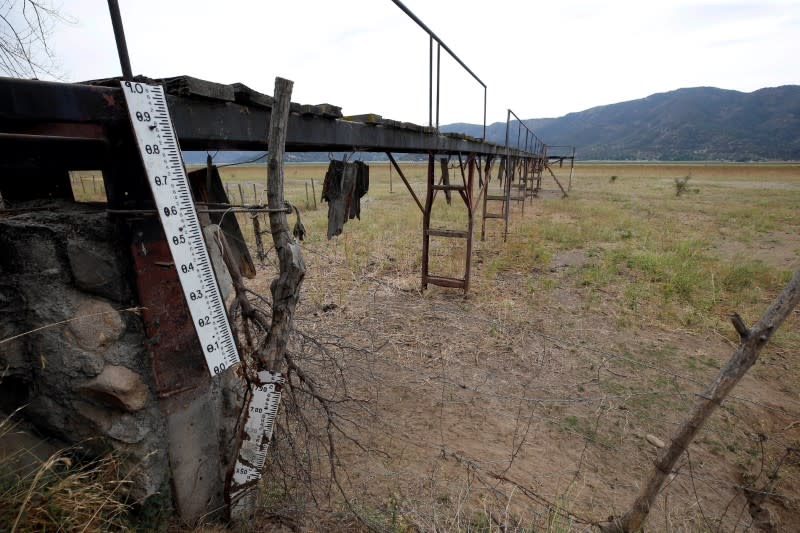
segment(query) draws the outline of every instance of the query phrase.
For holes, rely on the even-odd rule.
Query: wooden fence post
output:
[[[269,130],[269,152],[267,168],[268,174],[267,188],[270,229],[279,261],[279,275],[271,284],[272,299],[272,320],[266,343],[257,354],[258,361],[263,368],[272,372],[277,372],[284,355],[291,331],[294,312],[299,298],[300,290],[305,273],[305,266],[301,249],[290,232],[285,211],[287,205],[284,200],[284,175],[283,166],[290,100],[293,82],[276,77],[274,97]]]

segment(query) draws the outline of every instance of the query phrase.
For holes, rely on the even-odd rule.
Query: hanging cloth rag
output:
[[[352,219],[357,217],[360,221],[361,205],[361,198],[366,195],[369,189],[369,166],[361,161],[356,161],[352,164],[356,166],[356,181],[352,196],[351,207],[349,211],[349,218]]]
[[[369,166],[360,161],[346,162],[333,160],[330,163],[324,179],[322,194],[322,200],[328,202],[328,228],[327,235],[329,239],[342,233],[343,227],[347,220],[360,217],[361,211],[361,199],[369,190]]]

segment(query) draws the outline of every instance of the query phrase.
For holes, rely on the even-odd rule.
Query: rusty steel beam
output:
[[[128,119],[120,88],[0,78],[0,132],[16,132],[22,129],[45,125],[56,127],[60,123],[93,123],[108,128],[126,128]],[[505,147],[491,143],[411,130],[382,124],[373,124],[292,113],[289,121],[286,150],[290,152],[359,150],[376,152],[456,154],[462,152],[483,155],[499,155],[505,152]],[[267,148],[267,132],[270,110],[263,107],[239,104],[227,101],[169,95],[168,102],[182,150],[263,150]],[[521,150],[511,149],[511,155],[534,156]],[[48,128],[40,127],[44,134]]]
[[[392,165],[398,173],[400,177],[406,186],[412,197],[418,206],[420,211],[424,213],[424,209],[418,197],[405,176],[395,159],[390,152],[385,152],[388,158]]]
[[[3,155],[0,164],[3,168],[36,169],[44,169],[53,168],[71,170],[97,170],[109,159],[109,146],[106,140],[90,137],[79,137],[60,135],[38,135],[14,133],[0,133],[0,151]]]

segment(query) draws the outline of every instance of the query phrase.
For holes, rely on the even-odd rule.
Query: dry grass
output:
[[[737,337],[726,317],[735,310],[752,322],[776,295],[792,270],[799,268],[800,226],[795,206],[800,204],[800,165],[695,165],[587,164],[577,166],[570,198],[562,201],[552,180],[544,179],[546,192],[521,212],[515,205],[508,243],[502,244],[500,221],[487,221],[488,240],[475,243],[473,289],[466,299],[458,291],[436,288],[419,294],[421,216],[396,176],[389,194],[387,166],[373,164],[371,190],[360,221],[349,221],[342,236],[329,242],[324,238],[325,206],[302,214],[311,234],[305,248],[309,268],[297,327],[338,334],[357,346],[387,346],[365,365],[382,393],[374,408],[377,417],[358,435],[392,459],[354,453],[343,459],[365,516],[382,529],[409,527],[457,531],[524,530],[566,531],[581,527],[559,510],[600,519],[626,505],[649,466],[652,452],[643,435],[652,433],[665,438],[729,354]],[[742,479],[755,480],[762,460],[769,464],[796,430],[785,432],[797,410],[797,362],[784,355],[800,350],[797,315],[783,327],[739,393],[762,404],[789,409],[788,415],[735,401],[711,422],[691,453],[704,472],[698,488],[703,513],[726,528],[740,520]],[[442,448],[459,452],[489,470],[507,463],[529,419],[532,425],[508,475],[535,488],[552,503],[545,507],[505,485],[501,494],[440,454]],[[657,529],[702,530],[705,526],[688,476],[680,476],[653,514]],[[299,165],[290,172],[289,198],[304,206],[303,180],[323,178],[324,165]],[[457,274],[464,262],[455,243],[446,242],[432,254],[436,272]],[[459,229],[465,220],[458,201],[451,206],[438,205],[434,225]],[[604,402],[526,405],[520,398],[607,398]],[[781,493],[794,503],[800,483],[794,466],[789,469]],[[423,191],[424,165],[404,164],[418,195]],[[674,179],[690,175],[693,192],[676,197]],[[238,180],[263,180],[263,167],[236,174]],[[751,437],[758,430],[770,436],[763,453]],[[324,303],[337,303],[337,312],[321,313]],[[798,518],[795,503],[789,504],[786,517]],[[675,379],[670,373],[696,380]]]
[[[479,242],[477,219],[471,293],[465,298],[458,291],[436,288],[420,294],[421,214],[395,174],[390,193],[388,165],[371,164],[371,188],[362,209],[362,220],[347,222],[343,235],[329,242],[325,236],[327,205],[306,200],[305,185],[314,179],[319,197],[326,164],[287,165],[287,198],[300,207],[309,235],[304,247],[308,269],[296,327],[316,336],[333,335],[364,351],[342,353],[378,391],[356,436],[367,445],[367,452],[342,444],[341,465],[361,516],[380,530],[517,531],[568,531],[581,528],[567,513],[598,519],[625,508],[652,463],[653,449],[643,437],[650,433],[666,439],[702,389],[728,357],[737,339],[727,315],[737,310],[750,324],[800,265],[800,164],[578,164],[569,199],[561,199],[552,180],[545,178],[543,196],[512,215],[508,244],[501,243],[501,222],[489,219],[487,241]],[[741,486],[757,486],[787,444],[800,440],[800,391],[796,388],[800,371],[800,314],[795,314],[780,330],[736,393],[747,400],[729,400],[692,445],[693,472],[686,463],[653,511],[648,529],[670,531],[728,530],[746,527],[747,512]],[[307,529],[360,530],[363,526],[347,517],[341,501],[315,502],[283,487],[269,490],[277,507],[304,510]],[[783,469],[773,506],[785,529],[800,519],[800,467],[793,462]],[[264,187],[264,166],[223,168],[223,176],[238,200],[238,184],[249,202]],[[458,275],[463,266],[461,242],[435,241],[432,262],[436,273]],[[441,450],[472,459],[487,472],[501,471],[551,502],[533,501],[510,485],[487,481]],[[452,206],[437,205],[434,226],[458,229],[464,226],[463,208],[456,198]],[[401,163],[418,195],[423,194],[425,165]],[[275,270],[268,259],[253,286],[265,293]],[[689,194],[675,195],[675,179],[691,175]],[[247,236],[253,234],[248,218],[239,217]],[[337,303],[335,311],[323,312],[323,304]],[[555,169],[558,176],[566,181],[567,169]]]
[[[53,531],[76,532],[128,531],[127,518],[128,505],[124,503],[128,483],[120,473],[118,461],[110,455],[99,460],[83,463],[76,459],[75,450],[65,449],[54,454],[38,464],[31,465],[28,460],[20,460],[22,455],[29,455],[23,450],[11,456],[5,456],[0,471],[0,525],[3,531],[13,532]],[[9,417],[0,422],[0,436],[15,431],[13,420]]]

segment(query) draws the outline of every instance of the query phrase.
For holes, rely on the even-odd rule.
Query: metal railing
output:
[[[520,117],[510,109],[508,109],[506,128],[505,144],[506,148],[506,156],[508,157],[512,148],[541,156],[546,155],[548,147],[523,121]],[[517,127],[517,138],[512,146],[513,139],[511,136],[513,127],[511,118],[512,116],[516,119]],[[524,131],[525,137],[521,137]]]
[[[482,140],[486,139],[487,87],[485,83],[422,21],[406,6],[399,0],[392,0],[394,4],[398,7],[429,35],[429,126],[434,127],[434,98],[433,81],[434,69],[433,58],[434,40],[436,44],[436,84],[435,107],[435,126],[438,131],[439,128],[440,94],[441,68],[441,50],[443,49],[468,73],[484,88],[483,107],[483,131]]]
[[[548,157],[568,159],[574,157],[575,151],[575,147],[571,145],[549,145],[547,153]]]

